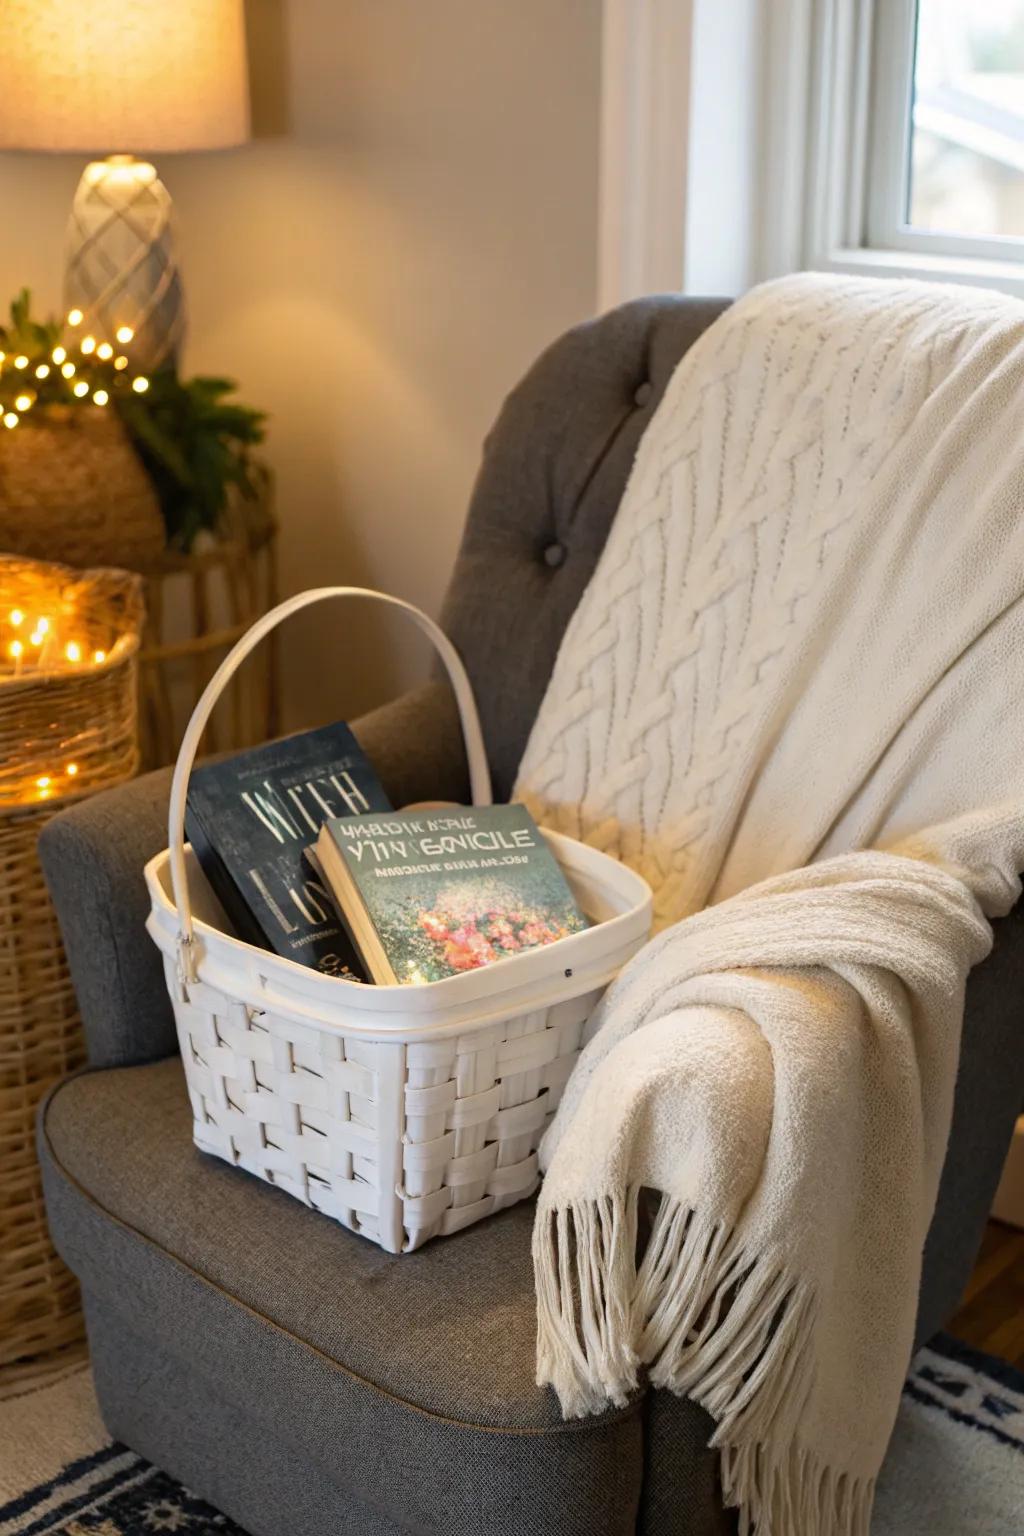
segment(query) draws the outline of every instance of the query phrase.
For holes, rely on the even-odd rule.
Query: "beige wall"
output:
[[[240,379],[246,399],[272,413],[267,455],[278,473],[284,591],[335,581],[382,586],[436,612],[452,560],[482,438],[506,390],[549,338],[593,310],[596,280],[598,106],[601,0],[253,0],[250,17],[258,140],[239,152],[166,158],[159,167],[177,202],[191,316],[187,368],[227,373]],[[288,716],[296,724],[358,711],[417,673],[418,651],[349,608],[299,620],[285,646]],[[63,226],[80,165],[74,158],[0,155],[0,204],[6,211],[0,250],[0,297],[26,282],[49,304],[58,303]]]

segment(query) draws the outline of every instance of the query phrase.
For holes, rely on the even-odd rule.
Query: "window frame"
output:
[[[1024,239],[943,234],[910,226],[901,214],[909,207],[916,16],[919,0],[887,0],[887,4],[875,5],[870,90],[873,141],[868,148],[870,169],[865,202],[865,244],[870,248],[1015,263],[1024,262]],[[886,153],[884,145],[896,144],[898,154]]]
[[[765,167],[760,214],[759,275],[767,277],[802,268],[895,277],[913,277],[990,286],[1024,297],[1024,242],[942,235],[910,228],[903,222],[909,167],[914,0],[774,0],[765,43]]]

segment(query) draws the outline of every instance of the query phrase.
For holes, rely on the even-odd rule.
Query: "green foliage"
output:
[[[61,328],[58,322],[52,320],[41,322],[31,319],[31,294],[29,289],[23,288],[17,297],[11,301],[9,310],[10,320],[8,326],[0,326],[0,349],[11,357],[22,354],[26,355],[34,362],[48,356],[59,340]]]
[[[170,541],[187,550],[200,530],[216,528],[223,512],[230,487],[235,485],[244,496],[255,494],[249,450],[264,439],[264,414],[226,399],[237,386],[230,380],[202,376],[184,382],[169,370],[155,374],[145,395],[126,392],[116,396],[117,407],[157,491]]]
[[[228,399],[237,386],[231,380],[200,376],[184,382],[171,370],[163,370],[145,380],[133,365],[129,347],[114,350],[127,356],[129,365],[116,368],[114,356],[99,358],[97,349],[83,354],[79,332],[65,332],[58,321],[32,319],[30,291],[24,288],[10,305],[10,323],[0,329],[0,417],[16,430],[30,429],[41,407],[59,407],[70,412],[111,407],[118,412],[157,492],[170,543],[187,551],[201,529],[216,530],[232,487],[247,497],[256,494],[251,451],[264,437],[265,414]],[[53,353],[63,345],[71,372],[67,377]]]

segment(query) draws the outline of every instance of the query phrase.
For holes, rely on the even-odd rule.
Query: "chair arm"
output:
[[[917,1342],[921,1345],[947,1324],[960,1301],[975,1261],[1017,1119],[1024,1104],[1024,1051],[1021,1047],[1021,1000],[1024,995],[1024,898],[1011,912],[993,923],[994,946],[990,954],[968,976],[960,1056],[950,1136],[936,1206],[925,1248],[917,1326]]]
[[[162,957],[144,930],[150,903],[143,876],[144,863],[166,846],[171,769],[163,769],[94,796],[62,812],[44,827],[39,840],[39,855],[57,914],[86,1035],[90,1063],[95,1066],[119,1066],[157,1059],[177,1049],[174,1020],[164,980]]]
[[[171,769],[163,769],[79,803],[56,816],[40,833],[39,854],[58,917],[85,1030],[91,1065],[117,1066],[155,1060],[177,1049],[174,1021],[165,986],[162,957],[144,930],[150,905],[142,871],[147,861],[166,846]],[[352,723],[354,731],[395,805],[419,798],[466,799],[467,774],[457,713],[448,684],[437,680],[408,693]]]

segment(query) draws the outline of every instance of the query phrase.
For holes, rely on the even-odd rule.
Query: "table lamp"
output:
[[[170,196],[151,162],[134,155],[236,146],[248,139],[249,115],[242,0],[2,0],[0,7],[0,148],[103,154],[86,166],[75,196],[69,224],[64,303],[71,323],[103,345],[132,340],[135,365],[150,370],[173,365],[184,335],[185,315]]]

